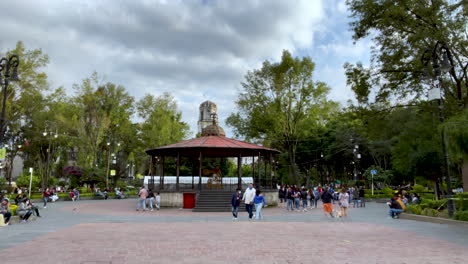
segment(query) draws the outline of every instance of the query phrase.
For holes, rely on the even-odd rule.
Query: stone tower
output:
[[[217,114],[217,108],[216,104],[210,101],[205,101],[200,105],[199,110],[198,130],[198,134],[201,135],[204,128],[213,124],[213,114]]]

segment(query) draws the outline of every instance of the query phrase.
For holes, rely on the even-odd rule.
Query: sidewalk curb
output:
[[[419,215],[405,213],[401,213],[400,215],[400,219],[412,220],[426,222],[441,224],[446,224],[451,225],[468,228],[468,222],[442,218]]]

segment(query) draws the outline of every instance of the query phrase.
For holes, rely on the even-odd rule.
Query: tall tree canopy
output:
[[[230,114],[226,123],[234,128],[234,133],[238,136],[242,135],[248,139],[279,148],[288,154],[289,168],[289,174],[295,183],[300,184],[299,174],[296,162],[296,152],[299,139],[309,132],[311,124],[322,124],[326,117],[326,113],[335,108],[336,104],[327,100],[326,96],[330,89],[325,83],[313,80],[313,73],[315,65],[309,57],[299,58],[294,58],[288,51],[284,51],[280,63],[264,62],[261,69],[250,71],[245,75],[245,81],[241,83],[243,88],[236,102],[239,112]]]
[[[364,83],[351,80],[357,76],[369,77],[366,71],[359,65],[346,64],[347,73],[352,73],[354,67],[359,74],[348,74],[348,83],[356,84],[354,89],[358,94],[358,99],[362,99],[369,94],[368,90],[372,87],[378,87],[377,99],[383,101],[394,95],[405,99],[418,98],[425,93],[425,86],[420,84],[424,66],[421,59],[427,51],[432,51],[437,43],[446,45],[448,52],[448,58],[453,68],[448,74],[445,85],[447,99],[455,101],[459,105],[468,106],[468,39],[466,35],[466,29],[468,25],[468,2],[463,0],[347,0],[347,5],[351,11],[353,20],[350,25],[354,33],[353,37],[355,41],[371,36],[375,44],[372,55],[373,64],[369,70],[373,78],[367,78]]]

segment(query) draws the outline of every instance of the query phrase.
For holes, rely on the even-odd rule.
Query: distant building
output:
[[[201,135],[204,128],[208,126],[213,125],[213,118],[216,118],[217,112],[217,108],[216,104],[210,101],[205,101],[200,105],[199,110],[198,131],[198,135]]]

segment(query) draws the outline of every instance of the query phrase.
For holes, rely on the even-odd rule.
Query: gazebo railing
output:
[[[179,182],[177,189],[177,180],[173,179],[164,179],[163,185],[161,185],[161,181],[159,179],[155,180],[154,185],[150,179],[148,182],[148,187],[156,191],[164,191],[171,192],[182,191],[180,192],[189,191],[199,191],[200,187],[198,181],[198,176],[195,176],[193,182]],[[222,183],[218,182],[209,181],[202,177],[201,188],[202,191],[225,191],[234,192],[238,187],[238,179],[234,177],[226,177],[222,179]],[[276,185],[269,179],[260,179],[260,181],[254,181],[253,184],[256,188],[260,187],[260,189],[265,190],[276,190]],[[244,190],[248,187],[248,184],[253,182],[246,182],[242,180],[241,183],[241,189]]]

